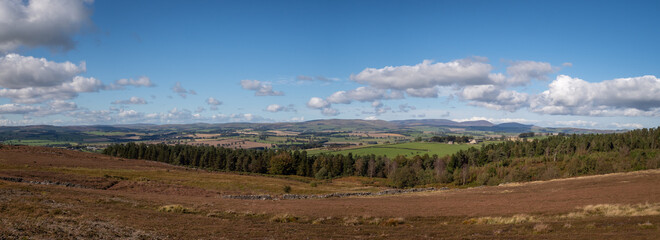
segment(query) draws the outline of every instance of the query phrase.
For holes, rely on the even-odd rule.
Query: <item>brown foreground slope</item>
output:
[[[284,185],[290,185],[296,193],[319,193],[331,191],[376,191],[380,189],[348,181],[337,180],[314,188],[299,180],[198,171],[154,162],[114,158],[102,155],[47,148],[3,146],[0,150],[0,239],[25,237],[39,239],[66,238],[113,239],[216,239],[259,238],[272,239],[367,238],[516,239],[540,238],[545,239],[656,239],[660,234],[660,170],[613,174],[498,186],[381,196],[296,200],[239,200],[221,198],[226,194],[252,194],[275,193]]]

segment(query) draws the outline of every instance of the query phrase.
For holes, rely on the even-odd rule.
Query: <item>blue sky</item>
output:
[[[660,52],[659,3],[655,1],[277,1],[68,1],[11,0],[0,3],[0,125],[27,125],[38,124],[71,125],[138,123],[249,122],[281,122],[332,118],[397,120],[416,119],[488,120],[497,123],[513,121],[547,127],[575,127],[609,129],[656,127],[660,125]]]

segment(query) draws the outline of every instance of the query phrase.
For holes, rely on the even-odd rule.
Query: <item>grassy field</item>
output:
[[[376,145],[357,148],[340,150],[332,151],[334,150],[312,150],[308,151],[308,154],[318,154],[322,153],[343,154],[345,155],[351,153],[354,155],[369,155],[373,154],[378,155],[385,155],[389,157],[395,157],[399,155],[407,156],[408,157],[416,155],[423,155],[425,154],[443,156],[452,154],[460,150],[464,150],[473,147],[481,147],[481,144],[477,145],[467,144],[452,144],[420,142],[413,142],[409,143]]]
[[[23,145],[36,146],[57,145],[69,144],[74,145],[78,145],[78,142],[60,141],[44,140],[40,140],[34,139],[36,140],[9,140],[2,142],[5,144],[12,144]]]

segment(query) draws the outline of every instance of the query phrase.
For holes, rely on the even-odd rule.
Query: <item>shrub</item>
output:
[[[299,218],[296,216],[286,213],[284,214],[282,214],[274,216],[270,219],[272,222],[285,223],[294,222],[298,221]]]
[[[184,207],[183,206],[178,204],[173,204],[175,205],[167,205],[159,207],[158,210],[160,212],[165,212],[184,213],[192,213],[196,212],[192,209]]]
[[[286,193],[290,193],[292,189],[291,186],[287,185],[286,184],[283,188],[283,191]]]
[[[399,217],[397,218],[390,218],[381,223],[386,226],[394,226],[402,224],[405,222],[404,219],[404,218]]]

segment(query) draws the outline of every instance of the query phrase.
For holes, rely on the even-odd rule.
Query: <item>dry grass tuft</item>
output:
[[[183,207],[182,205],[176,204],[172,204],[174,205],[167,205],[159,207],[158,210],[160,212],[164,212],[183,213],[195,213],[196,211],[192,210],[194,209]]]
[[[472,218],[467,220],[462,223],[466,224],[518,224],[532,222],[536,222],[537,218],[529,215],[523,214],[519,214],[509,217],[486,217]]]
[[[550,225],[542,223],[537,223],[533,228],[534,232],[537,233],[546,233],[551,231],[551,229]]]
[[[352,216],[348,217],[344,217],[343,220],[343,224],[347,226],[353,226],[361,224],[362,222],[360,218],[355,216]]]
[[[581,208],[581,211],[569,213],[565,215],[560,216],[560,218],[583,218],[589,216],[623,217],[634,216],[649,216],[660,215],[660,203],[651,204],[647,203],[645,204],[628,205],[620,204],[605,204],[589,205]]]
[[[285,214],[281,214],[273,216],[270,220],[271,222],[286,223],[293,222],[297,222],[299,219],[299,217],[286,213]]]

